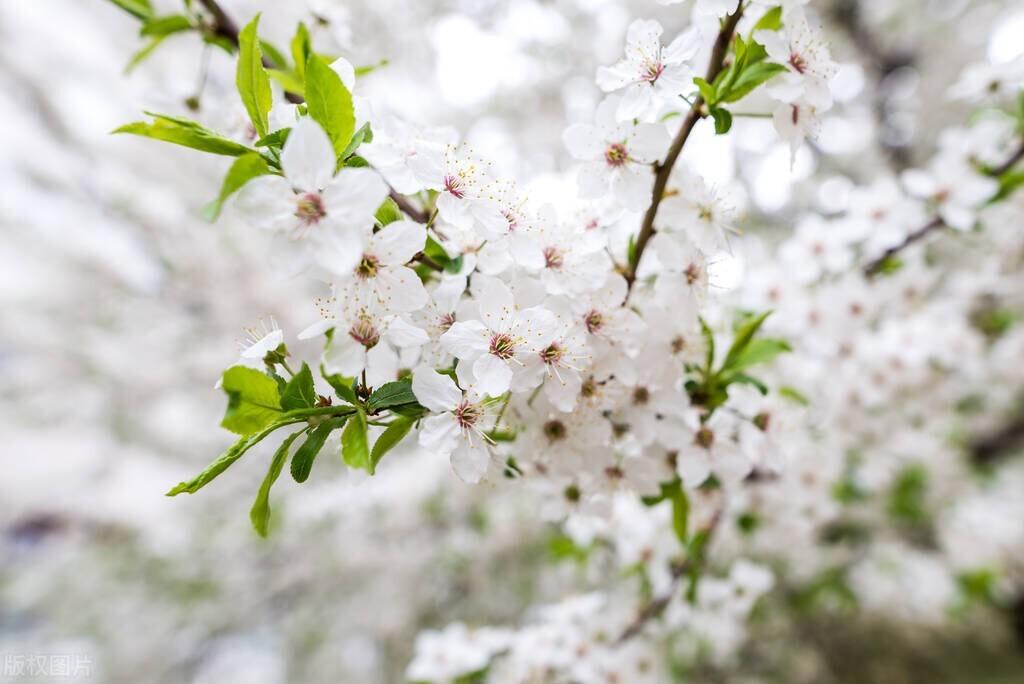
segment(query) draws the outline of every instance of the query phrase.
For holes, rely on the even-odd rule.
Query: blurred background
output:
[[[213,383],[235,357],[245,329],[273,316],[292,337],[314,318],[313,289],[268,277],[263,249],[230,212],[214,226],[200,216],[225,171],[225,161],[108,132],[148,109],[194,116],[223,131],[243,126],[245,114],[233,91],[233,59],[190,35],[173,36],[147,61],[126,75],[126,63],[141,46],[133,18],[103,0],[5,0],[0,7],[0,401],[0,672],[13,680],[12,658],[65,655],[103,682],[400,682],[417,632],[458,620],[476,624],[516,624],[532,604],[613,579],[599,567],[564,562],[557,551],[558,532],[535,521],[536,500],[512,487],[466,487],[444,463],[411,447],[388,457],[376,478],[362,482],[333,459],[322,459],[303,491],[283,477],[274,494],[275,526],[268,541],[253,534],[246,514],[270,451],[263,447],[197,497],[164,498],[167,488],[197,471],[232,441],[217,425],[224,399]],[[535,199],[565,189],[568,158],[560,139],[566,124],[588,118],[601,96],[592,82],[596,67],[618,59],[627,25],[635,17],[658,18],[670,37],[687,24],[688,11],[647,0],[296,0],[288,2],[223,2],[241,23],[262,10],[261,32],[285,45],[299,19],[313,25],[316,46],[362,65],[388,63],[360,81],[358,92],[417,122],[455,125],[503,174],[522,180]],[[812,5],[842,66],[836,80],[837,106],[823,123],[818,142],[799,151],[795,164],[766,121],[751,120],[721,139],[699,127],[686,156],[709,180],[728,190],[751,240],[769,243],[790,232],[798,212],[844,210],[849,187],[923,163],[935,152],[937,131],[967,118],[973,108],[946,95],[965,66],[980,61],[1007,62],[1024,51],[1024,3],[1011,0],[825,0]],[[853,682],[1024,681],[1024,653],[1005,614],[987,613],[967,630],[908,629],[862,613],[822,609],[786,626],[767,621],[746,660],[730,669],[698,671],[694,681]]]

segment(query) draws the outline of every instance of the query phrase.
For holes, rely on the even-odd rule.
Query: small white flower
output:
[[[597,84],[603,91],[608,92],[625,89],[616,111],[617,118],[624,121],[656,114],[659,107],[665,102],[674,98],[692,86],[693,72],[686,62],[695,55],[700,45],[698,34],[695,28],[687,30],[666,47],[661,46],[660,38],[664,28],[655,20],[636,20],[628,28],[626,39],[625,58],[610,67],[600,67],[597,72]]]
[[[460,361],[456,370],[464,386],[473,387],[482,395],[496,397],[508,391],[516,375],[529,382],[532,376],[523,374],[526,358],[543,350],[542,344],[548,341],[556,324],[556,317],[552,312],[537,306],[521,310],[517,308],[511,290],[501,281],[486,279],[476,291],[480,319],[455,322],[441,338],[441,345]]]
[[[593,124],[574,124],[565,131],[564,142],[572,155],[585,163],[579,172],[578,183],[581,197],[593,199],[606,196],[609,190],[620,205],[634,211],[643,211],[651,200],[651,186],[654,179],[649,165],[660,159],[671,141],[666,128],[663,124],[617,122],[615,114],[620,98],[616,96],[609,96],[599,106]]]
[[[258,225],[286,238],[289,243],[286,249],[279,250],[280,258],[291,266],[290,270],[297,272],[315,264],[332,274],[347,274],[358,262],[363,248],[363,235],[373,224],[374,214],[388,193],[387,186],[377,173],[368,169],[343,169],[335,176],[336,157],[331,142],[321,127],[309,117],[303,117],[295,124],[281,153],[282,176],[270,175],[258,177],[245,185],[237,198],[239,206]]]
[[[449,376],[438,373],[428,366],[422,365],[413,370],[412,390],[419,403],[435,414],[423,420],[418,442],[425,448],[442,456],[450,457],[453,469],[460,478],[469,483],[479,482],[487,470],[491,459],[490,441],[484,433],[483,426],[486,415],[486,406],[474,395],[463,392]]]

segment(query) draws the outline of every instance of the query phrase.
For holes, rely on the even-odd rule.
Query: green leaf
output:
[[[361,469],[373,473],[373,466],[371,462],[368,446],[366,415],[360,407],[346,427],[341,437],[342,449],[342,458],[349,467]]]
[[[693,79],[694,84],[698,87],[701,97],[709,106],[716,103],[715,92],[715,88],[704,79],[698,77]]]
[[[706,375],[710,375],[715,355],[715,341],[713,333],[703,318],[700,318],[701,331],[704,338],[706,347],[705,364]]]
[[[305,74],[306,63],[309,56],[313,52],[311,39],[307,28],[304,23],[300,22],[290,45],[293,60],[295,64],[295,69],[300,81],[304,80]]]
[[[418,403],[416,398],[411,389],[411,381],[407,379],[385,384],[372,393],[367,402],[367,410],[371,413],[376,413],[381,410],[395,406]]]
[[[227,450],[192,480],[181,482],[169,491],[166,496],[174,496],[181,493],[193,494],[217,477],[248,451],[253,446],[277,429],[298,422],[297,420],[284,420],[272,423],[259,432],[244,436],[238,440]]]
[[[141,49],[136,52],[125,67],[125,75],[129,74],[141,63],[151,55],[163,42],[166,36],[156,36]]]
[[[375,442],[370,455],[370,474],[374,473],[377,466],[385,454],[400,443],[410,431],[416,420],[407,417],[399,416],[393,420]]]
[[[230,156],[240,156],[254,151],[249,148],[232,140],[225,138],[196,122],[172,116],[146,112],[154,118],[154,122],[133,122],[120,127],[111,133],[117,134],[124,133],[152,138],[214,154]]]
[[[768,10],[758,21],[752,29],[750,35],[759,30],[779,31],[782,27],[782,6],[777,6]]]
[[[373,136],[371,127],[369,122],[365,122],[352,137],[350,141],[340,155],[341,160],[346,159],[353,155],[360,145],[365,142],[368,143],[372,142]]]
[[[141,36],[163,37],[180,32],[192,30],[194,26],[190,18],[184,15],[169,15],[167,16],[151,18],[143,23],[140,34]]]
[[[309,56],[306,66],[305,92],[309,115],[327,132],[338,157],[343,153],[352,137],[355,129],[355,118],[351,95],[338,74],[316,54]]]
[[[147,20],[153,16],[153,11],[150,0],[109,0],[115,5],[127,12],[140,19]]]
[[[259,44],[262,52],[273,66],[286,71],[288,70],[288,61],[284,53],[268,41],[264,39],[260,39]]]
[[[317,398],[312,374],[307,364],[303,363],[301,369],[287,383],[281,397],[281,405],[284,410],[289,410],[314,407]]]
[[[396,221],[403,219],[403,214],[401,210],[393,199],[388,196],[376,211],[375,218],[377,222],[384,226]]]
[[[308,478],[315,460],[331,432],[345,424],[349,417],[343,417],[326,420],[310,430],[307,430],[308,436],[305,441],[296,451],[292,459],[290,471],[294,480],[299,483],[304,483]]]
[[[686,545],[688,534],[689,500],[685,492],[682,488],[681,481],[677,478],[668,486],[662,485],[664,496],[672,502],[672,519],[673,529],[677,537],[681,544]]]
[[[743,98],[756,88],[779,73],[785,72],[786,68],[781,65],[769,62],[759,62],[746,68],[732,86],[728,93],[722,97],[721,101],[729,103],[735,102]]]
[[[250,511],[250,519],[257,533],[262,537],[266,537],[270,515],[269,495],[272,487],[282,472],[284,464],[288,460],[290,446],[305,430],[299,430],[285,438],[285,439],[275,452],[267,474],[261,485],[254,503]]]
[[[728,379],[724,381],[726,385],[731,384],[746,384],[754,387],[763,395],[767,395],[770,389],[760,380],[752,376],[742,373],[737,373],[728,377]]]
[[[237,90],[259,137],[267,135],[269,128],[269,115],[272,105],[272,93],[269,78],[262,62],[262,53],[257,35],[260,14],[256,16],[239,34],[239,51],[236,78]]]
[[[627,258],[627,262],[631,270],[635,272],[638,265],[639,254],[638,254],[635,236],[631,234],[628,239],[626,252]]]
[[[904,469],[892,484],[889,494],[888,507],[888,512],[894,519],[917,524],[925,522],[929,516],[926,504],[926,498],[928,482],[928,472],[922,465],[914,464]]]
[[[273,132],[257,140],[254,144],[257,147],[265,147],[274,148],[280,150],[284,145],[292,129],[290,127],[286,127]]]
[[[725,134],[731,129],[733,119],[731,113],[727,110],[717,107],[711,108],[711,114],[714,120],[716,134],[721,135]]]
[[[277,383],[270,377],[256,370],[243,366],[234,366],[223,374],[222,387],[229,397],[228,407],[221,426],[240,435],[252,434],[281,418],[282,411]]]
[[[355,66],[354,72],[356,77],[361,77],[381,68],[388,66],[389,62],[387,59],[383,59],[375,64]]]
[[[203,209],[207,220],[213,221],[218,217],[226,200],[233,194],[242,188],[247,183],[254,178],[272,173],[264,157],[257,153],[251,152],[238,157],[226,173],[222,186],[217,198]]]
[[[352,386],[353,382],[353,378],[345,378],[338,374],[327,374],[323,365],[321,364],[320,369],[321,375],[333,388],[339,397],[348,403],[354,405],[358,403],[358,399]]]
[[[732,344],[723,363],[722,368],[724,370],[733,368],[734,365],[739,357],[745,350],[764,322],[771,313],[771,310],[758,315],[747,318],[737,331]]]
[[[276,69],[267,69],[267,76],[276,82],[286,91],[300,96],[304,96],[304,84],[296,74],[292,72]]]
[[[733,374],[759,364],[769,363],[780,354],[792,351],[791,347],[787,341],[781,339],[767,338],[751,340],[742,351],[735,356],[730,364],[723,368],[727,375]]]
[[[790,386],[783,386],[778,389],[779,395],[795,403],[805,406],[810,405],[810,400],[802,393],[797,390],[797,389]]]

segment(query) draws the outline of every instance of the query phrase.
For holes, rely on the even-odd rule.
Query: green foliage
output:
[[[354,134],[348,144],[342,152],[340,156],[340,160],[346,160],[353,156],[358,148],[363,142],[368,143],[372,142],[373,138],[372,130],[369,122],[365,122]]]
[[[810,400],[802,393],[796,389],[790,386],[781,386],[778,391],[780,396],[800,405],[805,406],[810,405]]]
[[[352,138],[355,128],[355,117],[351,95],[338,74],[318,55],[310,54],[306,64],[305,93],[309,116],[319,123],[327,133],[337,154],[340,158]]]
[[[758,21],[751,30],[750,35],[760,30],[764,30],[777,31],[781,29],[783,25],[782,20],[782,6],[775,6],[768,10]]]
[[[151,122],[135,122],[124,125],[113,131],[114,134],[126,133],[155,139],[218,155],[239,156],[255,151],[232,140],[225,138],[194,121],[168,115],[145,112],[155,120]]]
[[[254,503],[250,511],[250,519],[256,532],[262,537],[266,537],[271,512],[269,502],[270,490],[282,472],[284,464],[287,460],[291,445],[299,435],[303,434],[305,430],[299,430],[288,436],[276,450],[267,473],[259,489]]]
[[[768,387],[758,379],[745,372],[752,367],[771,362],[780,354],[791,350],[789,344],[783,340],[767,338],[756,339],[756,335],[771,312],[759,314],[748,314],[738,322],[732,343],[719,369],[714,371],[715,341],[713,333],[702,319],[700,323],[707,350],[703,369],[688,365],[688,370],[697,374],[697,378],[688,380],[685,386],[693,403],[701,406],[711,413],[728,400],[728,387],[733,384],[746,384],[754,387],[763,394],[768,394]]]
[[[412,418],[403,416],[397,416],[377,439],[370,453],[370,467],[369,472],[373,474],[377,466],[387,452],[399,444],[409,433],[416,421]]]
[[[688,525],[689,512],[690,508],[688,497],[682,487],[682,482],[678,477],[669,482],[660,483],[661,490],[659,495],[642,498],[643,503],[648,506],[653,506],[669,500],[672,505],[672,519],[673,529],[679,541],[685,548],[689,542]]]
[[[915,464],[904,469],[897,477],[890,489],[887,510],[894,519],[915,524],[923,523],[929,518],[925,500],[927,491],[928,473],[923,466]]]
[[[728,110],[718,107],[711,107],[710,112],[714,121],[716,134],[721,135],[726,134],[731,129],[733,120],[732,115]]]
[[[175,33],[192,30],[195,27],[192,21],[188,16],[177,14],[146,19],[143,23],[140,32],[140,36],[157,37],[165,37]]]
[[[109,0],[115,5],[132,15],[143,20],[149,20],[153,15],[153,9],[150,0]]]
[[[411,389],[411,380],[406,379],[398,381],[387,383],[373,392],[367,401],[367,412],[375,414],[384,409],[405,405],[418,404],[417,400]]]
[[[251,152],[239,156],[226,173],[221,189],[216,199],[204,208],[204,214],[211,222],[218,217],[227,199],[254,178],[272,173],[265,159],[259,153]]]
[[[307,429],[308,436],[305,441],[296,451],[291,463],[291,475],[296,482],[303,483],[307,480],[315,460],[331,432],[340,427],[348,420],[348,416],[344,416],[325,420],[311,430]]]
[[[304,362],[300,370],[289,380],[281,394],[281,405],[284,410],[289,410],[313,407],[317,400],[313,377],[309,366]]]
[[[367,425],[365,413],[360,407],[349,422],[344,431],[341,439],[343,460],[350,467],[365,470],[372,474],[373,468],[368,447]]]
[[[236,84],[240,97],[259,136],[267,136],[269,129],[269,115],[272,105],[272,93],[269,78],[262,62],[262,52],[257,34],[260,15],[258,15],[239,33],[239,51],[236,78]]]
[[[305,75],[306,63],[311,53],[313,53],[312,44],[309,32],[305,24],[300,22],[290,45],[291,54],[295,64],[295,72],[300,83],[304,81]]]
[[[335,391],[338,397],[350,404],[355,404],[359,403],[354,388],[354,378],[345,378],[337,374],[328,374],[324,366],[321,363],[320,370],[321,376],[330,384]]]
[[[732,129],[733,115],[720,104],[738,102],[758,87],[778,74],[787,71],[785,66],[766,61],[768,56],[765,48],[752,37],[754,30],[778,30],[781,26],[781,7],[776,7],[771,9],[760,19],[747,39],[736,34],[732,42],[733,58],[730,64],[719,72],[712,82],[700,77],[694,78],[693,82],[697,87],[701,98],[707,107],[707,113],[714,119],[716,134],[721,135]]]
[[[401,210],[393,199],[388,196],[377,210],[375,216],[376,221],[383,227],[393,222],[401,220],[404,218],[403,214]]]
[[[223,375],[222,386],[229,398],[228,407],[221,424],[224,428],[241,435],[248,435],[256,432],[282,417],[282,410],[278,386],[276,382],[269,376],[256,370],[243,366],[236,366],[227,370]]]

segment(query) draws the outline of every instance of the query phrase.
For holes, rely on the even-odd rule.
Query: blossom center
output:
[[[564,263],[564,253],[556,247],[546,247],[543,251],[546,267],[552,269],[558,270],[561,269]]]
[[[606,162],[613,167],[622,167],[628,160],[628,152],[625,146],[621,143],[613,143],[606,149],[605,156]]]
[[[688,284],[692,285],[700,280],[700,275],[701,275],[699,266],[695,263],[690,263],[683,272]]]
[[[468,429],[472,427],[479,421],[483,414],[481,408],[477,405],[464,400],[455,407],[453,414],[457,423],[461,429]]]
[[[301,222],[308,226],[316,224],[327,215],[324,208],[322,199],[318,193],[310,193],[302,194],[297,201],[295,215]]]
[[[549,365],[556,364],[561,360],[565,353],[565,349],[560,346],[557,342],[554,342],[547,347],[539,352],[540,357],[544,363]]]
[[[633,392],[633,403],[639,405],[644,405],[648,403],[650,399],[650,393],[647,387],[636,387]]]
[[[705,449],[710,449],[714,443],[715,437],[714,432],[706,426],[702,426],[695,434],[695,443],[699,446]]]
[[[456,321],[454,313],[449,312],[444,314],[440,317],[438,325],[441,331],[445,331],[449,330]]]
[[[808,64],[805,58],[800,53],[793,51],[790,56],[789,61],[790,66],[796,71],[801,74],[803,74],[807,71]]]
[[[754,417],[752,421],[755,426],[762,431],[767,431],[770,425],[771,419],[771,414],[767,412],[761,412]]]
[[[376,256],[369,254],[363,254],[362,258],[355,268],[354,273],[357,278],[364,279],[374,278],[377,274],[379,266],[379,260]]]
[[[491,354],[503,360],[511,359],[514,355],[515,349],[515,342],[511,336],[505,333],[499,333],[492,336],[490,343],[489,350]]]
[[[367,349],[374,347],[379,342],[380,334],[373,322],[368,316],[362,315],[358,319],[350,329],[349,334],[353,339],[362,345]]]
[[[664,71],[664,65],[660,63],[649,63],[646,67],[646,71],[642,74],[641,79],[646,82],[653,85]]]
[[[459,176],[449,174],[444,177],[444,189],[453,196],[460,199],[465,196],[465,187],[463,179]]]
[[[596,310],[590,310],[584,317],[584,324],[589,334],[596,334],[601,331],[605,323],[602,313]]]
[[[542,429],[545,436],[549,442],[555,442],[566,438],[568,431],[564,423],[556,419],[545,422]]]

